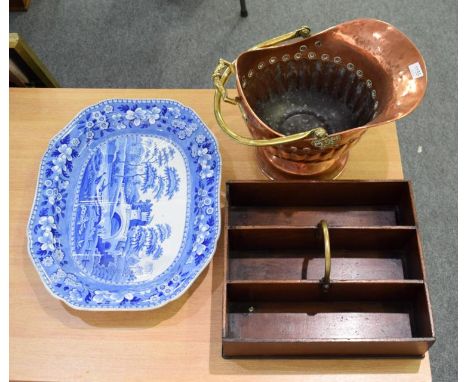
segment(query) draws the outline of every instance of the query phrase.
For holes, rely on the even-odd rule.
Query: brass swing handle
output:
[[[326,292],[330,287],[331,260],[331,255],[330,242],[328,226],[327,222],[325,220],[321,220],[318,225],[321,229],[321,236],[323,237],[324,243],[325,270],[324,277],[319,281],[321,282],[323,291]]]
[[[241,144],[258,147],[276,145],[294,142],[311,136],[321,140],[327,138],[327,131],[323,128],[318,128],[308,131],[287,136],[269,139],[254,139],[241,136],[232,130],[226,123],[221,113],[221,100],[228,103],[239,106],[242,114],[244,114],[238,99],[229,97],[225,85],[231,75],[235,73],[235,64],[221,58],[212,75],[213,83],[215,88],[214,103],[214,113],[218,124],[223,131],[232,138]],[[254,50],[271,46],[298,37],[309,37],[311,29],[305,26],[297,30],[268,40],[253,47],[249,50]]]
[[[307,26],[303,26],[298,29],[294,31],[275,37],[258,44],[248,50],[253,50],[270,47],[292,39],[301,37],[306,38],[310,36],[311,32],[311,28]]]

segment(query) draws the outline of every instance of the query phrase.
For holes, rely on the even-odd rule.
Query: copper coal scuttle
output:
[[[337,177],[344,168],[351,148],[370,127],[377,127],[404,117],[416,108],[424,95],[427,84],[427,74],[424,59],[413,43],[400,31],[388,23],[372,19],[360,19],[341,24],[314,35],[309,27],[304,27],[260,44],[243,53],[233,63],[221,59],[213,74],[215,90],[214,111],[218,124],[227,134],[240,143],[257,147],[257,157],[261,168],[268,177],[274,179],[328,179]],[[221,100],[238,106],[253,138],[240,136],[228,127],[221,114]],[[225,85],[229,77],[236,72],[237,97],[229,98]],[[289,40],[293,41],[288,44],[282,44]]]

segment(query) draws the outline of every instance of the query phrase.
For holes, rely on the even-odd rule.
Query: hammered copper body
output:
[[[425,93],[427,82],[427,74],[424,60],[417,48],[402,32],[386,22],[370,19],[361,19],[344,23],[287,45],[253,49],[241,54],[234,63],[238,96],[236,100],[243,114],[252,137],[263,145],[263,140],[282,137],[323,127],[328,135],[324,140],[313,134],[298,141],[257,148],[260,165],[268,177],[275,179],[308,178],[332,178],[341,172],[347,160],[349,150],[369,128],[379,126],[403,117],[416,108]]]

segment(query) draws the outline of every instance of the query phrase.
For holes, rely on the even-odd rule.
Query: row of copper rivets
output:
[[[298,155],[308,155],[312,153],[312,148],[306,147],[299,149],[298,147],[285,145],[282,150]],[[301,51],[294,54],[294,59],[297,61],[305,57],[301,54],[309,48],[305,45],[301,45],[299,49]],[[313,60],[317,57],[315,52],[311,51],[307,55],[308,60]],[[324,53],[319,57],[324,61],[329,61],[331,55]],[[352,63],[347,63],[346,68],[350,71],[354,71],[356,66]],[[283,62],[288,62],[291,58],[289,54],[284,54],[281,58]],[[273,56],[267,61],[272,65],[278,62],[277,57]],[[338,56],[333,58],[333,63],[339,64],[342,62],[342,58]],[[260,71],[267,65],[262,60],[257,66]],[[364,75],[362,70],[358,69],[356,72],[357,77],[361,79]],[[370,90],[372,87],[372,81],[368,78],[366,81],[366,85]],[[247,74],[248,78],[252,78],[254,74],[254,70],[250,69]],[[242,76],[242,87],[245,88],[247,83],[246,77]],[[377,95],[375,88],[371,92],[371,97],[375,100]],[[316,40],[315,44],[317,47],[321,47],[321,42]],[[374,110],[376,110],[378,106],[378,101],[375,101],[374,106]],[[375,112],[373,118],[375,118],[377,112]]]
[[[306,45],[301,45],[299,49],[301,51],[294,54],[294,59],[297,61],[304,58],[301,52],[305,52],[308,49]],[[310,61],[316,58],[316,52],[310,51],[307,55]],[[330,54],[323,53],[320,58],[324,61],[330,61]],[[285,54],[281,57],[283,62],[288,62],[291,58],[289,54]],[[342,57],[337,56],[333,58],[333,63],[340,64],[342,61]],[[348,63],[346,66],[349,71],[354,71],[356,66],[352,63]],[[363,78],[364,74],[361,69],[356,70],[356,74],[359,79]],[[273,56],[267,61],[272,65],[278,61],[277,57]],[[258,69],[261,70],[266,66],[265,62],[261,61],[257,66]],[[247,80],[244,75],[242,78],[242,87],[245,88],[247,84]],[[366,85],[370,90],[372,87],[372,82],[369,78],[366,81]],[[248,78],[252,78],[254,74],[254,70],[250,69],[247,74]],[[371,92],[372,99],[376,99],[377,96],[375,88]],[[377,99],[374,104],[374,110],[377,110],[379,103]],[[321,42],[316,40],[315,44],[317,47],[321,47]],[[376,114],[375,112],[374,117],[375,119]]]

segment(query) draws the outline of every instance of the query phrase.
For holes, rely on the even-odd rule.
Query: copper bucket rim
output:
[[[237,100],[246,100],[238,105],[242,108],[248,108],[249,113],[255,117],[262,128],[276,137],[287,137],[287,135],[281,133],[268,126],[255,112],[247,101],[244,95],[239,74],[237,71],[237,63],[239,59],[255,50],[270,51],[279,50],[285,46],[300,45],[309,40],[338,29],[343,26],[363,22],[384,25],[392,29],[401,36],[405,38],[405,41],[418,53],[418,61],[424,72],[422,89],[419,93],[418,99],[409,107],[404,112],[382,121],[374,122],[376,118],[374,118],[364,125],[355,127],[344,131],[328,134],[329,137],[352,135],[359,131],[368,129],[368,128],[387,124],[398,120],[412,113],[421,103],[424,97],[427,88],[428,80],[426,63],[420,51],[413,42],[401,31],[390,23],[379,19],[367,18],[360,18],[341,23],[291,43],[251,49],[241,53],[232,63],[236,68],[236,86],[238,93]],[[313,137],[306,137],[304,141],[310,141],[316,139]]]

